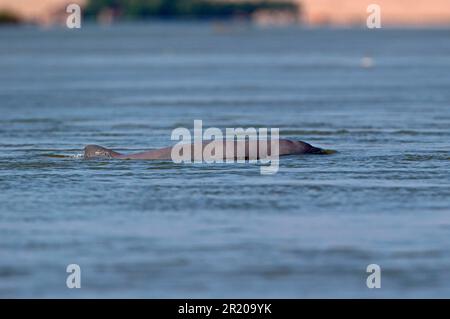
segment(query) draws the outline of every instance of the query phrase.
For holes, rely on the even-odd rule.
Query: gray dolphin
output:
[[[172,146],[133,154],[122,154],[101,146],[95,145],[87,145],[84,150],[84,159],[102,158],[125,159],[161,160],[171,160]],[[330,150],[325,150],[321,148],[315,147],[305,142],[285,139],[279,139],[279,155],[314,154],[330,154],[335,152]],[[252,142],[256,150],[259,150],[258,142],[257,140],[227,141],[218,141],[215,140],[203,142],[203,148],[211,143],[217,143],[218,147],[222,142],[224,158],[225,160],[227,158],[226,149],[232,147],[233,151],[239,147],[245,147],[245,159],[260,159],[259,152],[254,153],[257,154],[253,157],[249,151]],[[269,140],[267,143],[267,153],[270,154],[271,145]],[[191,154],[194,154],[194,144],[191,144],[192,151]],[[234,159],[237,159],[236,155],[232,155]]]

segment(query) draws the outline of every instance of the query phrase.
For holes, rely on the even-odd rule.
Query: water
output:
[[[240,25],[154,23],[124,25],[107,28],[86,25],[80,30],[22,28],[0,28],[0,297],[450,297],[450,30],[309,30],[297,28],[264,29]],[[85,144],[96,143],[127,153],[170,145],[171,130],[179,126],[192,128],[194,119],[202,119],[205,127],[279,127],[283,137],[300,139],[339,152],[329,156],[295,156],[282,159],[279,174],[263,177],[257,164],[212,165],[184,165],[153,161],[86,161],[79,157]],[[82,270],[82,289],[66,289],[66,265],[78,263]],[[366,288],[366,267],[373,262],[382,267],[382,289]]]

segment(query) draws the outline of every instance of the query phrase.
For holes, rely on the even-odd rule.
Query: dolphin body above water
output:
[[[259,153],[260,143],[256,140],[245,140],[229,141],[214,140],[202,142],[202,152],[208,147],[210,149],[218,147],[222,147],[223,151],[223,159],[239,159],[254,160],[264,158]],[[160,160],[172,160],[172,149],[176,146],[173,146],[131,154],[122,154],[101,146],[95,145],[87,145],[84,150],[84,159],[90,159],[101,158],[124,159]],[[310,154],[330,154],[335,151],[326,150],[316,147],[304,142],[300,141],[284,139],[279,139],[279,156],[289,155]],[[271,145],[270,141],[266,141],[266,154],[271,154]],[[235,149],[242,149],[241,156],[236,155]],[[194,154],[195,149],[195,144],[191,144],[191,154]],[[232,151],[229,156],[227,150]],[[250,151],[253,146],[255,151]]]

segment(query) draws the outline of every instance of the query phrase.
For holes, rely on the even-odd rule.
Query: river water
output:
[[[102,27],[86,24],[79,30],[2,27],[0,31],[0,297],[167,297],[171,298],[264,297],[450,297],[450,30],[430,30],[260,28],[252,26],[205,23],[148,23]],[[259,127],[280,128],[280,136],[304,140],[314,145],[339,151],[329,156],[295,156],[282,158],[277,175],[261,175],[258,164],[176,164],[165,161],[82,160],[83,145],[95,143],[128,153],[173,144],[169,136],[175,127],[192,128],[194,119],[202,119],[204,127]],[[66,266],[77,263],[81,268],[81,289],[66,288]],[[375,263],[381,267],[381,289],[368,289],[366,266]]]

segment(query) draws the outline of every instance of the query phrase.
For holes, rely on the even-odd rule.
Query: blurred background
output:
[[[366,0],[341,0],[337,1],[329,0],[129,0],[44,0],[40,1],[32,0],[0,0],[0,22],[7,23],[34,23],[44,25],[60,23],[66,19],[65,7],[71,3],[77,3],[82,7],[84,16],[102,23],[109,23],[118,20],[167,19],[229,19],[248,20],[260,24],[284,24],[300,23],[310,25],[362,25],[367,19],[366,9],[370,4],[375,3],[382,7],[383,23],[390,25],[448,25],[450,21],[450,3],[445,0],[399,0],[395,1],[387,0],[372,1]]]
[[[81,1],[49,0],[0,0],[0,247],[0,297],[176,297],[180,298],[243,297],[450,297],[450,30],[450,0],[380,0],[382,29],[367,29],[365,23],[370,0],[303,0],[299,1],[117,0]],[[178,165],[168,161],[128,161],[82,160],[85,144],[99,144],[123,152],[134,152],[171,145],[170,134],[176,127],[192,128],[194,119],[202,119],[204,127],[279,127],[281,136],[339,151],[331,156],[295,156],[282,158],[278,174],[263,177],[257,164]],[[81,29],[67,29],[65,8],[68,3],[79,2],[84,16]],[[73,263],[81,265],[82,289],[66,288],[66,266]],[[382,268],[382,289],[368,289],[366,267],[374,262]]]

